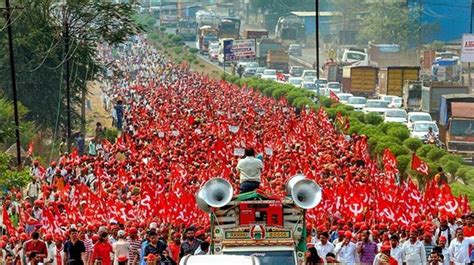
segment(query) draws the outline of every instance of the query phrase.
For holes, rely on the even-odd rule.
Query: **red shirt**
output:
[[[170,254],[171,258],[176,262],[179,264],[179,257],[180,249],[180,245],[178,245],[174,242],[171,242],[168,246],[169,249],[171,253]]]
[[[26,242],[25,243],[25,254],[27,255],[27,259],[31,252],[36,252],[39,257],[40,262],[43,262],[43,260],[46,256],[47,258],[48,253],[46,245],[43,241],[37,240],[30,240]]]
[[[465,237],[470,237],[474,236],[474,226],[466,226],[464,227],[463,228],[463,232]]]
[[[105,265],[111,265],[111,259],[110,255],[113,250],[111,245],[108,241],[106,242],[97,242],[94,247],[92,257],[92,261],[94,261],[98,258],[102,260],[102,264]]]

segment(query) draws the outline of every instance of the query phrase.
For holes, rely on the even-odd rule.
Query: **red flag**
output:
[[[395,175],[395,174],[399,173],[397,166],[397,161],[395,156],[389,149],[385,149],[382,156],[382,160],[383,162],[386,175],[391,178],[396,176]]]
[[[417,156],[415,155],[417,154],[413,153],[412,158],[412,160],[411,169],[416,171],[428,177],[429,171],[428,165]]]
[[[6,205],[4,205],[3,208],[2,216],[3,218],[3,223],[7,229],[8,232],[10,236],[14,236],[15,234],[15,229],[12,224],[7,209]]]
[[[277,73],[276,76],[277,76],[277,80],[282,81],[286,81],[285,75],[281,73]]]
[[[332,102],[337,103],[338,103],[340,99],[339,98],[331,89],[330,91],[330,98]]]

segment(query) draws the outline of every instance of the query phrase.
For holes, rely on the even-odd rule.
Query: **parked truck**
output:
[[[420,67],[408,67],[398,66],[396,67],[386,67],[379,70],[379,94],[392,95],[402,97],[403,95],[403,87],[406,81],[415,81],[419,80]]]
[[[311,180],[307,179],[302,175],[296,175],[288,181],[286,188],[288,195],[282,199],[269,196],[257,191],[248,192],[233,196],[233,188],[229,182],[220,178],[210,179],[201,189],[195,198],[200,209],[210,214],[211,238],[211,244],[210,249],[212,255],[234,255],[253,256],[257,257],[261,265],[272,265],[279,264],[290,265],[305,264],[306,240],[305,210],[313,208],[318,205],[322,197],[321,189]]]
[[[381,67],[397,66],[402,64],[401,63],[400,57],[401,53],[400,46],[396,44],[375,44],[369,43],[368,49],[369,63],[374,66]]]
[[[288,73],[289,67],[289,57],[288,53],[284,50],[269,50],[267,53],[267,68],[274,69],[280,72]]]
[[[473,158],[474,156],[474,94],[450,94],[441,96],[440,109],[438,122],[440,129],[440,138],[445,144],[448,151]]]
[[[374,97],[376,93],[376,90],[378,78],[378,73],[379,69],[377,67],[365,66],[347,66],[343,68],[342,81],[343,88],[345,92],[350,93],[354,95],[368,97]]]
[[[428,86],[423,86],[421,96],[421,107],[422,111],[430,113],[435,120],[438,117],[439,113],[440,100],[442,95],[451,94],[465,94],[469,93],[469,87],[465,86],[461,86],[456,84],[450,83],[437,82],[433,82]]]

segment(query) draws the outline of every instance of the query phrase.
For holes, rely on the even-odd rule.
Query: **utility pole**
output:
[[[13,46],[12,21],[12,16],[11,11],[10,4],[9,0],[5,0],[5,8],[7,20],[6,21],[7,24],[8,42],[10,58],[11,81],[12,85],[12,91],[14,110],[15,130],[16,142],[17,160],[17,164],[20,169],[22,163],[21,160],[21,148],[20,141],[19,120],[18,109],[16,80],[15,65],[14,53]]]
[[[69,28],[67,12],[66,8],[68,7],[64,6],[63,15],[64,38],[65,60],[65,74],[66,92],[66,96],[67,126],[67,149],[69,154],[71,151],[71,140],[72,136],[71,129],[71,117],[70,94],[70,68],[69,61],[70,57],[69,52]]]
[[[319,90],[320,74],[319,70],[320,66],[319,61],[320,56],[319,51],[319,0],[317,0],[315,1],[316,7],[316,17],[315,21],[316,25],[316,66],[317,84],[317,91],[318,103],[320,106],[320,88]]]

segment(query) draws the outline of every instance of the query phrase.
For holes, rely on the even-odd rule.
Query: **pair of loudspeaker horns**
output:
[[[206,182],[196,195],[196,200],[199,208],[205,212],[209,213],[212,208],[219,208],[228,204],[232,199],[234,191],[232,185],[226,180],[222,178],[213,178]],[[298,174],[293,177],[287,182],[286,187],[287,194],[290,195],[296,205],[304,209],[310,209],[315,207],[322,201],[322,189],[312,180],[306,179],[304,175]]]

